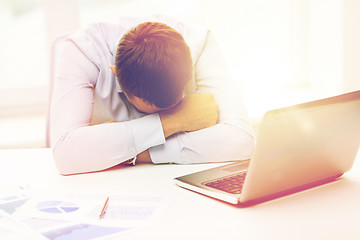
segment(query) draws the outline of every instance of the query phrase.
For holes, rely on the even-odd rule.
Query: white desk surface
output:
[[[233,206],[178,187],[173,182],[172,178],[218,165],[216,164],[182,165],[156,165],[148,164],[131,167],[119,167],[106,171],[96,173],[67,176],[59,175],[53,162],[51,149],[0,150],[0,183],[7,183],[20,184],[29,183],[31,188],[42,189],[64,189],[77,191],[102,189],[112,194],[124,192],[129,193],[168,193],[173,196],[171,202],[155,227],[141,228],[123,235],[118,239],[254,239],[360,239],[360,158],[358,157],[351,171],[347,173],[338,181],[258,205],[246,208],[238,208]]]

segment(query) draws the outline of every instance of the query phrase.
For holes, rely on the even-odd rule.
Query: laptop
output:
[[[340,178],[346,171],[350,170],[356,157],[360,144],[360,90],[328,98],[269,111],[265,114],[260,124],[254,153],[251,159],[237,162],[175,178],[175,183],[179,186],[216,199],[233,204],[247,206],[253,205],[297,192],[334,181]]]

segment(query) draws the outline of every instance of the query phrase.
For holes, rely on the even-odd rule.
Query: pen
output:
[[[107,198],[100,213],[99,218],[100,219],[102,219],[104,216],[106,212],[108,205],[109,197],[107,197]]]

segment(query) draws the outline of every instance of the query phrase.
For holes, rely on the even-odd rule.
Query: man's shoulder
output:
[[[194,64],[195,63],[201,54],[202,51],[204,47],[208,36],[209,30],[208,28],[198,25],[194,25],[185,23],[185,32],[183,36],[190,49],[193,60]]]
[[[84,52],[91,52],[95,50],[97,54],[101,54],[101,51],[113,51],[114,46],[114,42],[126,32],[126,28],[120,24],[113,22],[98,22],[90,24],[85,27],[80,29],[69,35],[69,39],[70,39]]]

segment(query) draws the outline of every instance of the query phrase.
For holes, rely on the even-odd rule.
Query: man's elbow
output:
[[[250,159],[252,156],[254,152],[255,148],[255,137],[249,134],[242,134],[240,141],[241,141],[239,145],[241,146],[238,153],[239,155],[240,160],[246,159]]]
[[[66,151],[62,151],[59,147],[54,147],[52,148],[54,161],[56,167],[58,171],[61,175],[68,175],[75,174],[74,169],[70,166],[72,166],[72,163],[66,159]]]
[[[115,158],[110,155],[106,155],[106,151],[95,151],[89,152],[86,148],[86,146],[81,146],[70,141],[65,142],[59,142],[56,146],[52,148],[54,161],[58,172],[62,175],[70,175],[86,173],[96,172],[104,170],[114,166],[122,162],[124,162],[115,157]],[[101,157],[104,161],[100,161]]]
[[[87,172],[88,165],[84,164],[87,159],[85,158],[79,145],[73,140],[74,132],[63,135],[63,136],[51,142],[56,143],[51,146],[52,147],[53,157],[55,165],[58,171],[62,175],[71,175],[76,174],[83,173]]]
[[[226,125],[226,127],[223,132],[222,140],[219,141],[222,141],[225,145],[226,143],[226,154],[228,159],[231,160],[244,160],[249,159],[252,157],[255,147],[255,140],[254,135],[242,129],[235,127],[231,125]]]
[[[56,167],[58,171],[61,175],[70,175],[82,173],[86,172],[84,167],[82,163],[82,156],[79,155],[76,150],[74,152],[74,146],[70,142],[64,141],[59,141],[56,145],[52,146],[52,149],[54,161]]]

